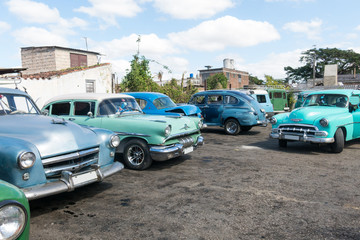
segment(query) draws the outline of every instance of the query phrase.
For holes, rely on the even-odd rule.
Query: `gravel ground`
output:
[[[73,192],[58,195],[30,202],[31,210],[31,239],[360,239],[360,160],[360,140],[347,143],[343,152],[339,154],[331,154],[326,147],[297,142],[289,143],[287,149],[279,149],[277,141],[268,138],[272,126],[254,128],[248,132],[235,136],[225,135],[221,128],[209,128],[204,130],[205,145],[189,155],[164,162],[155,162],[150,169],[143,171],[125,170],[99,183],[77,189]]]

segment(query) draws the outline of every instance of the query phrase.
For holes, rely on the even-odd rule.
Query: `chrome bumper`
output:
[[[294,141],[299,141],[315,143],[332,143],[335,141],[334,138],[324,138],[310,137],[306,135],[294,135],[279,133],[270,133],[270,138],[276,139],[280,139]]]
[[[167,146],[154,146],[150,147],[150,154],[152,159],[158,161],[162,161],[169,160],[169,159],[184,155],[185,148],[182,144],[178,143],[173,145]],[[195,148],[204,144],[204,140],[202,136],[199,136],[196,143],[192,146],[191,147]]]
[[[110,165],[100,168],[99,165],[91,165],[92,169],[88,171],[77,174],[73,174],[72,172],[68,171],[63,171],[60,179],[55,181],[32,187],[24,188],[21,189],[25,194],[28,200],[32,200],[64,192],[72,191],[76,188],[90,184],[96,182],[100,182],[105,178],[114,174],[118,172],[124,168],[123,164],[119,162],[115,162]],[[96,173],[96,178],[92,178],[86,179],[85,175],[92,173],[94,176]],[[75,178],[79,178],[77,179],[75,183]]]
[[[266,127],[268,125],[268,121],[266,120],[262,121],[258,120],[257,123],[258,126]]]

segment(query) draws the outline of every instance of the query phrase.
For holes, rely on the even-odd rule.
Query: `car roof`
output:
[[[0,87],[0,93],[7,94],[14,94],[23,95],[30,96],[27,93],[18,89],[14,89],[8,88]]]
[[[118,94],[100,93],[73,93],[75,94],[70,94],[60,95],[52,98],[45,102],[44,106],[52,102],[64,100],[94,100],[101,101],[105,99],[122,98],[135,98],[131,96],[124,94]]]
[[[320,94],[341,94],[345,95],[350,96],[353,94],[359,95],[360,93],[360,91],[359,90],[349,89],[332,89],[330,90],[326,90],[314,91],[308,94],[309,97],[309,95]]]
[[[123,94],[128,94],[136,98],[137,97],[142,97],[146,96],[146,98],[147,98],[151,101],[155,100],[156,99],[162,97],[168,97],[168,96],[162,93],[156,92],[127,92]]]
[[[229,93],[238,95],[243,96],[247,96],[246,93],[236,90],[206,90],[208,91],[204,91],[196,93],[193,95],[205,94],[203,93],[208,94],[214,94],[212,93],[224,94]]]

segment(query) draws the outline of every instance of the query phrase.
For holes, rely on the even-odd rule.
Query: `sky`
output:
[[[163,79],[187,77],[191,74],[195,75],[206,66],[217,68],[223,67],[223,59],[234,59],[235,69],[247,72],[251,75],[264,79],[265,74],[278,79],[287,77],[283,67],[289,66],[297,67],[302,65],[299,61],[302,52],[312,48],[338,48],[344,50],[352,49],[360,54],[360,1],[356,0],[0,0],[0,68],[21,67],[21,57],[20,52],[22,47],[45,46],[58,46],[93,51],[101,53],[101,63],[109,62],[120,81],[130,68],[130,62],[137,52],[151,60],[150,69],[155,79],[159,72],[163,72]]]

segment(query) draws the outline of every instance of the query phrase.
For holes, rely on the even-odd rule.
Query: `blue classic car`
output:
[[[28,94],[16,89],[0,88],[0,178],[20,188],[29,200],[44,197],[50,195],[73,190],[78,187],[100,181],[124,168],[120,162],[114,162],[115,148],[119,145],[120,138],[111,131],[80,126],[76,124],[61,119],[40,115],[40,111]]]
[[[135,98],[142,110],[145,114],[168,115],[175,115],[196,116],[201,117],[201,110],[197,107],[193,105],[176,105],[171,99],[171,98],[164,94],[155,92],[127,92],[123,94],[126,94],[135,97]]]
[[[275,139],[279,139],[279,147],[286,147],[288,141],[301,141],[313,143],[329,144],[332,152],[338,153],[342,151],[344,147],[344,142],[354,139],[360,138],[360,109],[358,109],[360,100],[360,90],[325,90],[310,93],[306,98],[302,106],[289,113],[285,113],[276,115],[270,119],[272,126],[272,131],[269,136]]]
[[[258,102],[253,98],[239,91],[231,90],[211,90],[197,93],[192,96],[189,103],[197,106],[201,109],[205,124],[209,126],[219,126],[224,127],[224,129],[227,134],[236,135],[241,131],[245,132],[250,130],[254,126],[267,126],[267,121],[265,116],[265,112],[260,106]]]

